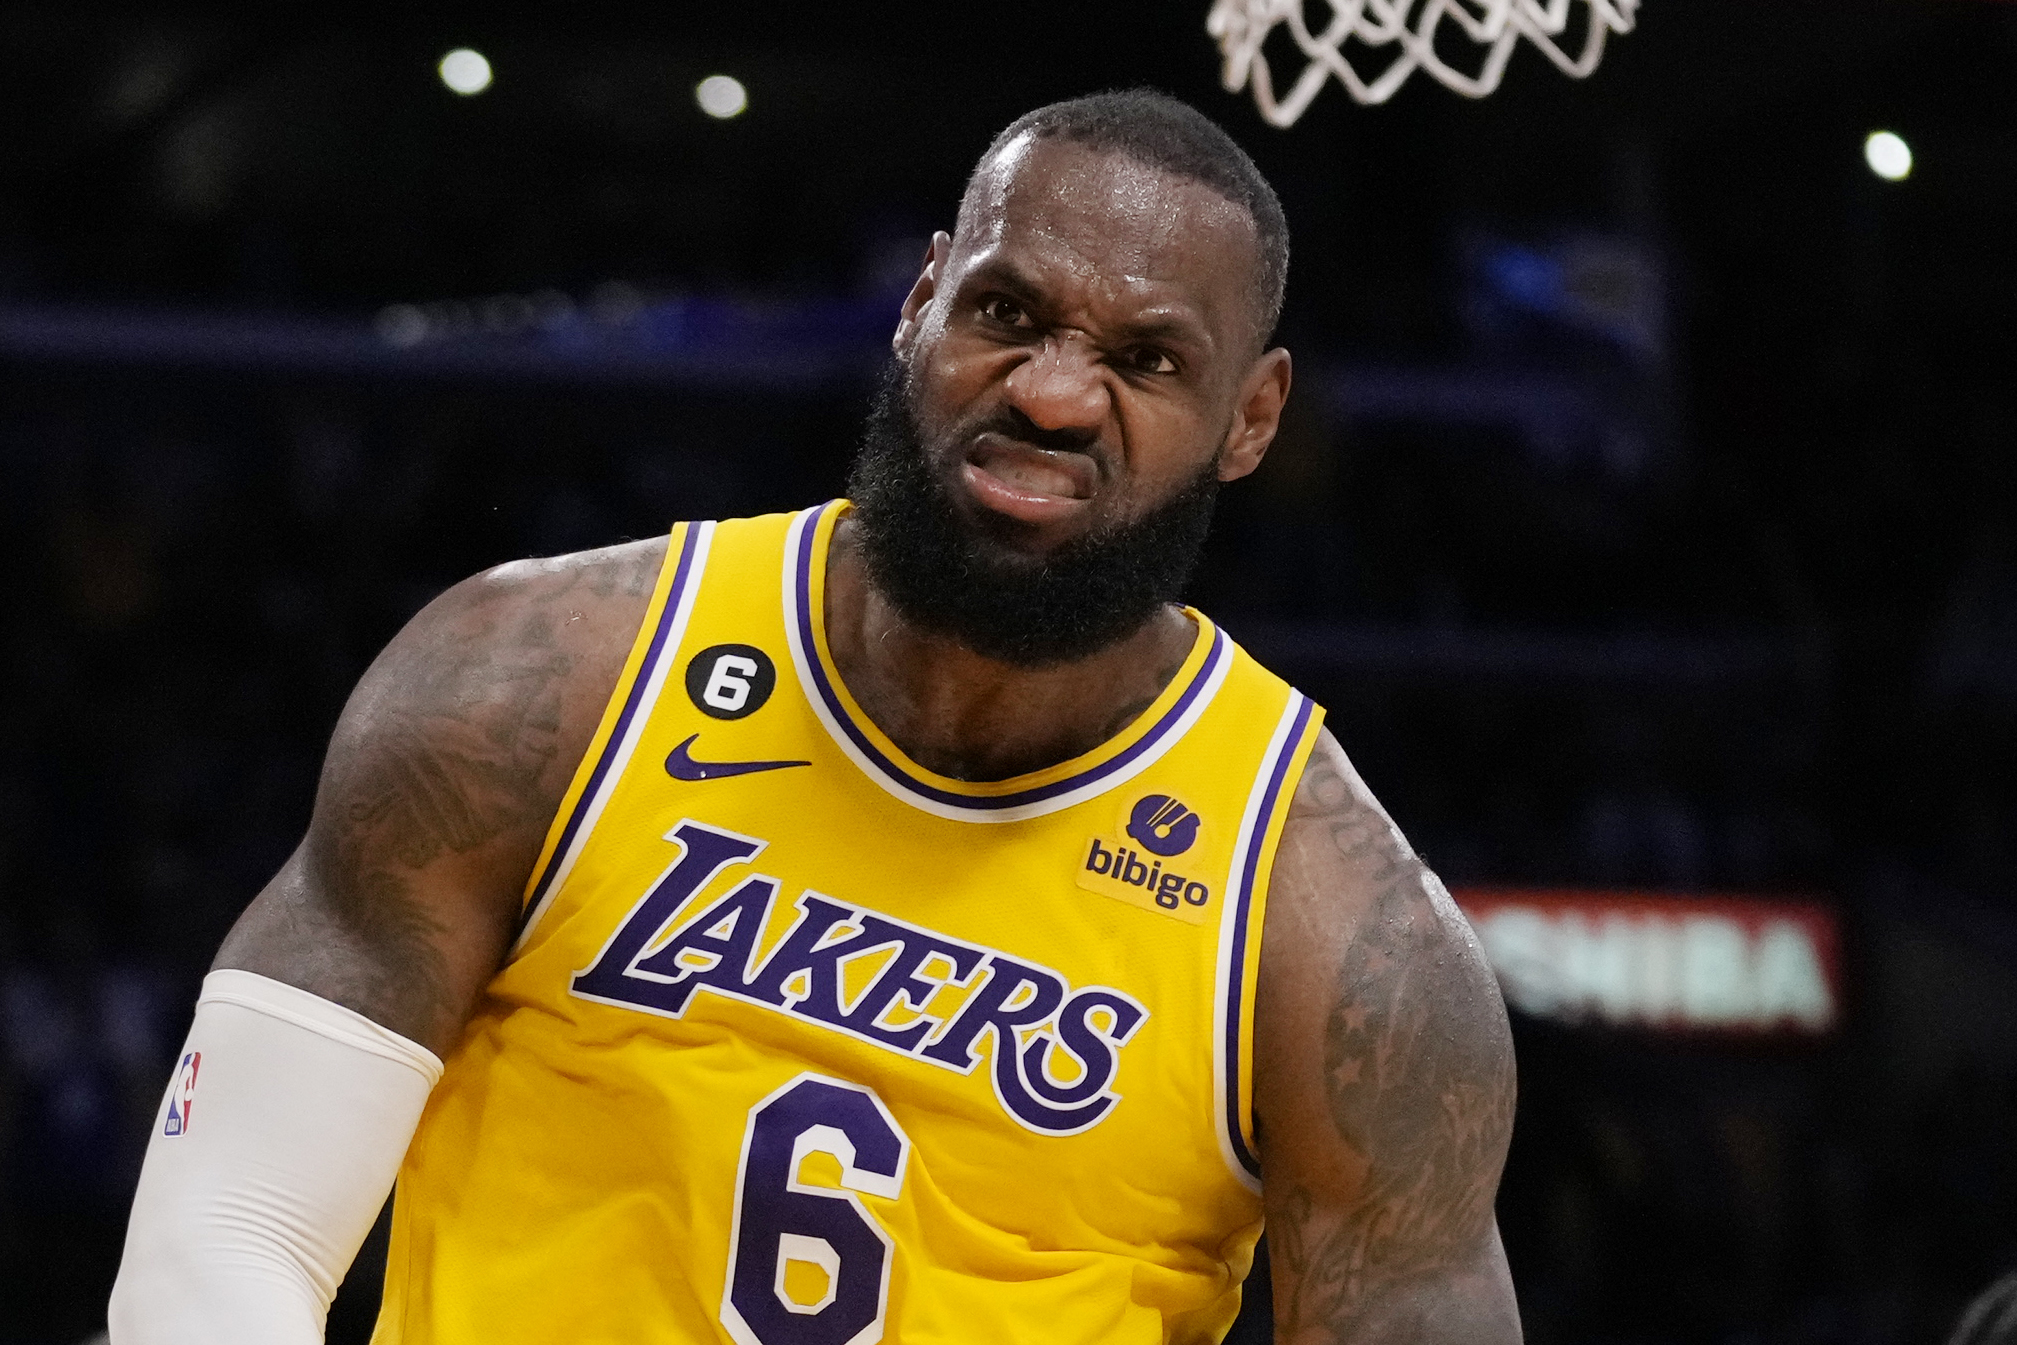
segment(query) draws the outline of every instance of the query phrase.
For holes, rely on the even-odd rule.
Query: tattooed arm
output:
[[[649,543],[503,567],[456,586],[418,615],[370,668],[346,707],[328,753],[307,838],[235,925],[204,984],[178,1071],[141,1166],[120,1271],[108,1307],[109,1333],[123,1345],[321,1345],[330,1302],[391,1187],[445,1057],[509,945],[524,881],[637,630],[665,548]]]
[[[523,888],[555,811],[603,710],[642,617],[665,550],[661,539],[554,559],[508,564],[456,585],[418,614],[370,667],[343,712],[327,756],[307,837],[228,935],[213,967],[250,970],[342,1005],[445,1056],[513,938]]]
[[[1513,1121],[1514,1071],[1507,1023],[1496,985],[1465,919],[1371,794],[1327,731],[1313,752],[1287,821],[1269,893],[1257,990],[1254,1088],[1276,1306],[1276,1340],[1287,1345],[1416,1344],[1497,1345],[1521,1339],[1514,1295],[1492,1208]]]

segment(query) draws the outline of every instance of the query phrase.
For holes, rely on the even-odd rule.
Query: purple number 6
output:
[[[756,1104],[749,1115],[738,1179],[729,1265],[721,1309],[721,1322],[739,1345],[874,1345],[884,1334],[893,1244],[854,1192],[895,1199],[901,1189],[911,1144],[879,1099],[864,1086],[804,1073]],[[811,1303],[786,1294],[786,1265],[794,1261],[813,1264],[825,1273],[825,1295]],[[825,1153],[840,1162],[842,1190],[800,1181],[802,1162],[811,1153]]]

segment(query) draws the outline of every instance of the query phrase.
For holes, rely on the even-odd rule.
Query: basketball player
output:
[[[1185,104],[1137,91],[1050,105],[1015,121],[988,150],[904,305],[850,494],[791,515],[675,526],[667,538],[497,569],[456,586],[417,616],[367,672],[334,733],[308,837],[224,943],[149,1148],[111,1311],[113,1345],[306,1345],[397,1172],[381,1345],[725,1341],[749,1345],[1218,1341],[1232,1321],[1262,1222],[1270,1232],[1280,1341],[1503,1343],[1520,1332],[1492,1206],[1512,1119],[1513,1073],[1503,1009],[1467,924],[1358,778],[1314,708],[1176,598],[1196,560],[1218,488],[1261,463],[1291,384],[1288,352],[1269,348],[1287,270],[1287,232],[1275,195],[1230,138]]]

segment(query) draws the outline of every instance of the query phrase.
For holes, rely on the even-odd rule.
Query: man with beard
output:
[[[1233,1319],[1263,1221],[1271,1236],[1277,1340],[1516,1341],[1519,1324],[1491,1207],[1511,1124],[1513,1073],[1503,1010],[1465,922],[1360,781],[1313,707],[1177,598],[1199,553],[1217,488],[1260,464],[1290,385],[1289,353],[1269,348],[1288,258],[1281,208],[1251,162],[1215,125],[1174,99],[1135,91],[1056,103],[1014,122],[988,150],[907,299],[847,501],[768,518],[677,525],[668,539],[501,568],[459,585],[418,615],[366,674],[334,735],[308,837],[231,933],[216,962],[149,1150],[111,1316],[114,1345],[308,1343],[397,1170],[399,1186],[380,1342],[704,1341],[773,1345],[946,1341],[1215,1342]]]

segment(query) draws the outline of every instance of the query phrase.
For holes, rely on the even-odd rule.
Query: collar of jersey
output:
[[[1153,704],[1122,733],[1081,756],[1039,771],[1000,781],[967,782],[940,775],[912,762],[860,709],[837,674],[826,640],[823,599],[826,564],[833,527],[850,506],[837,499],[795,515],[788,534],[783,567],[783,600],[790,648],[807,700],[836,744],[863,772],[896,798],[937,816],[976,822],[1010,822],[1054,812],[1106,792],[1139,774],[1173,747],[1210,704],[1232,663],[1232,647],[1223,632],[1196,610],[1185,608],[1199,631],[1186,660]]]

